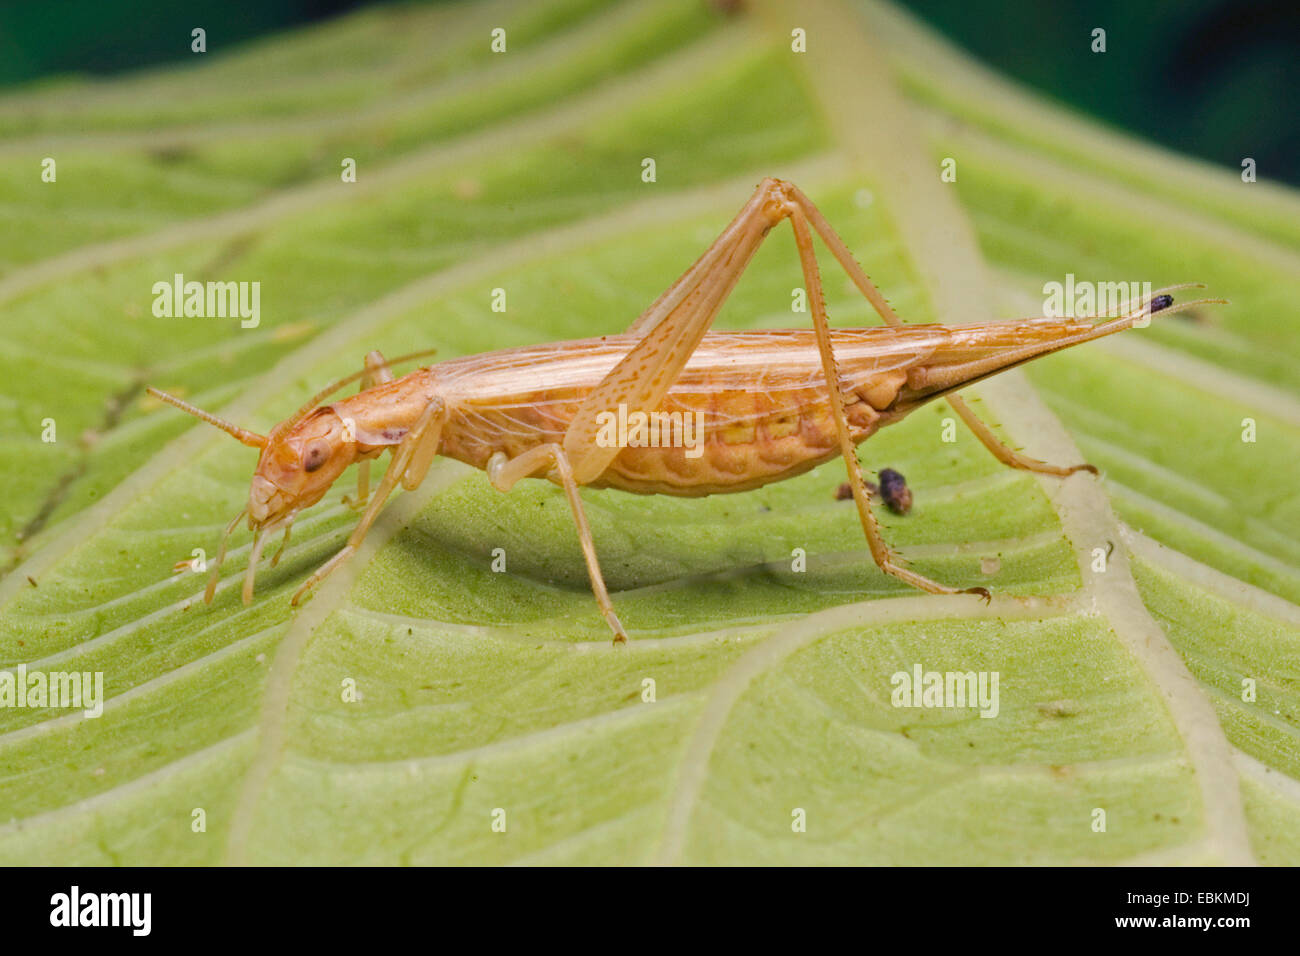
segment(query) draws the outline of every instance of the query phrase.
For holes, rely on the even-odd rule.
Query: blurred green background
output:
[[[1161,0],[1139,3],[1123,0],[1035,3],[1024,0],[906,0],[903,4],[993,67],[1065,103],[1175,149],[1236,169],[1246,155],[1257,160],[1259,176],[1300,184],[1300,7],[1294,0]],[[370,4],[371,0],[190,0],[182,5],[170,0],[51,0],[39,3],[0,4],[0,84],[11,85],[69,73],[108,74],[186,58],[193,26],[206,28],[210,53],[277,31]],[[1091,52],[1091,33],[1096,26],[1106,29],[1107,54]]]

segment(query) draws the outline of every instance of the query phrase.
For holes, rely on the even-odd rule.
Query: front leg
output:
[[[365,356],[364,363],[365,371],[361,378],[359,390],[363,392],[372,387],[394,381],[394,375],[388,362],[379,350],[373,350]],[[365,506],[369,495],[370,469],[370,461],[366,459],[358,463],[358,484],[355,496],[345,495],[342,502],[354,510],[359,510]]]
[[[304,595],[356,552],[392,491],[400,479],[409,490],[419,482],[407,483],[415,474],[407,474],[414,459],[424,464],[418,475],[421,480],[439,443],[446,410],[443,401],[435,398],[426,408],[414,426],[394,449],[393,459],[360,521],[343,548],[315,572],[294,594],[291,603],[296,606]]]

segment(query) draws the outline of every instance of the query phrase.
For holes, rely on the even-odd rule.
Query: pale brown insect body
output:
[[[1063,476],[1091,466],[1056,467],[1008,449],[952,391],[1030,359],[1128,328],[1156,311],[1188,308],[1160,292],[1105,320],[1042,318],[964,326],[903,325],[810,200],[792,184],[769,178],[704,255],[623,334],[519,348],[448,360],[395,379],[379,352],[369,353],[364,371],[334,383],[266,437],[236,427],[156,390],[150,391],[261,449],[247,507],[227,529],[227,538],[246,513],[256,536],[244,583],[244,601],[251,600],[255,570],[267,536],[283,528],[286,542],[295,514],[319,501],[348,465],[361,462],[355,505],[366,510],[345,548],[312,575],[294,595],[294,602],[355,551],[396,483],[415,488],[437,453],[485,470],[494,486],[505,492],[522,477],[546,477],[565,488],[597,601],[618,642],[626,636],[608,598],[577,488],[581,485],[691,497],[747,490],[797,475],[841,455],[873,559],[882,570],[932,593],[956,591],[899,565],[879,534],[854,446],[927,402],[943,395],[996,457],[1014,467]],[[787,217],[794,228],[814,323],[810,330],[707,332],[712,320],[767,231]],[[887,324],[883,327],[830,330],[810,234],[814,229]],[[700,426],[693,440],[658,444],[608,440],[615,411],[624,416],[647,415]],[[368,462],[387,449],[395,456],[373,498],[369,496]],[[328,405],[319,404],[329,393],[360,377],[362,391]],[[225,552],[225,537],[205,597],[211,601]]]
[[[641,493],[660,493],[691,497],[750,489],[803,473],[839,454],[835,425],[814,333],[810,329],[707,333],[658,408],[669,413],[704,412],[704,454],[691,459],[684,447],[625,447],[590,485]],[[637,342],[636,336],[618,335],[487,353],[444,362],[330,406],[337,415],[357,421],[359,430],[373,431],[383,426],[403,434],[435,396],[447,406],[439,453],[482,469],[498,451],[512,458],[541,445],[561,442],[579,406]],[[934,369],[988,356],[997,357],[1026,340],[1025,325],[1001,323],[962,328],[935,325],[834,330],[832,337],[851,435],[857,444],[945,390],[940,385],[908,385],[908,370]],[[1045,344],[1090,327],[1087,323],[1056,322],[1036,332]]]

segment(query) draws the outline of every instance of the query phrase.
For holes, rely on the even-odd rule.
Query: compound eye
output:
[[[328,460],[330,453],[330,447],[324,440],[316,439],[309,443],[304,453],[303,464],[304,471],[310,473],[316,471]]]

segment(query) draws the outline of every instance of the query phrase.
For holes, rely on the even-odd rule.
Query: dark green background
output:
[[[904,0],[905,5],[992,66],[1066,103],[1174,148],[1239,171],[1242,157],[1255,157],[1261,176],[1300,184],[1300,4],[1297,0],[1096,0],[1086,3],[1021,0]],[[193,26],[205,27],[211,55],[247,39],[365,5],[368,0],[190,0],[51,0],[43,2],[0,4],[0,85],[71,73],[107,74],[186,58]],[[1091,53],[1091,30],[1097,26],[1107,30],[1107,54]]]

